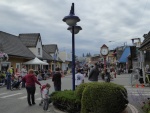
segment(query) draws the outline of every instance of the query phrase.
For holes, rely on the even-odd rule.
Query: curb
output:
[[[131,109],[132,113],[140,113],[138,111],[133,105],[129,104],[128,103],[128,107]]]
[[[128,104],[128,107],[130,109],[130,111],[127,110],[127,113],[139,113],[138,110],[132,105],[131,104]],[[53,109],[55,113],[67,113],[59,110],[53,106]],[[126,110],[125,110],[126,111]],[[126,113],[126,112],[125,113]]]

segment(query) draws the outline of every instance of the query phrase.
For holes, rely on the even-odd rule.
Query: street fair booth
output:
[[[31,68],[35,70],[38,70],[38,68],[42,69],[43,67],[43,65],[50,65],[48,63],[41,60],[36,57],[35,58],[29,61],[22,63],[25,65],[29,65],[27,67],[28,69]]]

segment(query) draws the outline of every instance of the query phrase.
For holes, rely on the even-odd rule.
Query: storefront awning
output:
[[[120,63],[126,63],[129,55],[130,55],[130,47],[126,47],[124,50],[124,51],[122,55],[119,60]]]

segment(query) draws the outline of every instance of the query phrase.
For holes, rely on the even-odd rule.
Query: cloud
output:
[[[75,14],[82,20],[77,24],[83,28],[79,33],[80,34],[75,35],[76,49],[76,55],[82,55],[82,53],[86,53],[99,54],[100,48],[103,44],[107,44],[110,49],[115,47],[119,45],[123,45],[125,41],[129,45],[131,42],[131,38],[139,37],[139,38],[143,39],[143,34],[148,33],[150,28],[149,24],[150,22],[150,16],[149,12],[150,8],[150,2],[146,0],[128,0],[124,1],[120,0],[112,0],[114,1],[106,0],[58,0],[23,0],[25,1],[17,0],[0,0],[0,12],[1,16],[0,21],[1,31],[7,32],[16,35],[20,33],[40,33],[41,35],[43,44],[58,44],[59,50],[65,49],[71,53],[72,45],[71,33],[67,30],[68,26],[61,20],[68,15],[71,7],[71,3],[74,2],[75,4]],[[111,43],[108,41],[114,41],[117,43]]]

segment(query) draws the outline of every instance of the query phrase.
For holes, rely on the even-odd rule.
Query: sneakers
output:
[[[48,110],[45,111],[50,112],[49,108]]]

